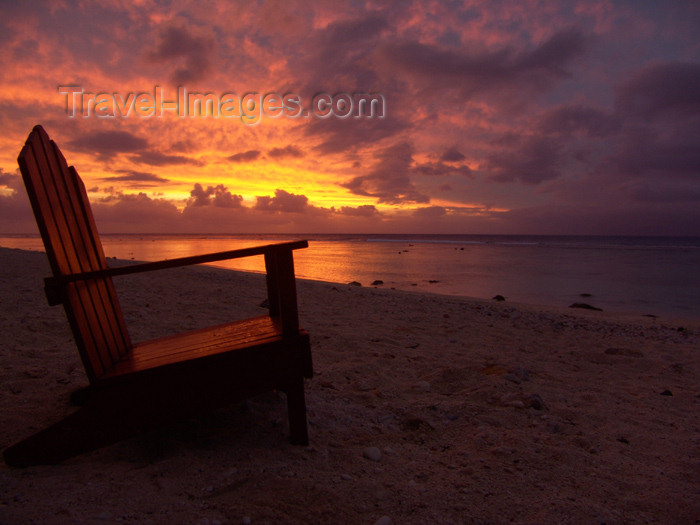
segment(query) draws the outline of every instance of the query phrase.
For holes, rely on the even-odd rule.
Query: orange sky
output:
[[[527,233],[699,235],[700,173],[700,76],[699,47],[700,7],[694,2],[650,3],[603,1],[576,2],[435,2],[334,3],[265,2],[260,4],[219,2],[37,2],[0,5],[0,124],[0,233],[35,231],[17,169],[16,157],[33,124],[42,124],[86,182],[101,232],[311,232]],[[135,95],[160,93],[167,103],[177,100],[178,88],[230,101],[223,116],[180,116],[174,108],[149,116],[149,101]],[[311,100],[319,94],[373,94],[384,101],[384,117],[315,115]],[[238,117],[230,102],[247,95],[258,103],[264,94],[276,94],[257,123]],[[65,86],[102,96],[70,115],[73,98]],[[275,110],[285,93],[291,97],[283,111]],[[121,110],[114,114],[106,109],[119,102]]]

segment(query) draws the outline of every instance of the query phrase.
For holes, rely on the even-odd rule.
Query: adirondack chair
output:
[[[292,251],[307,247],[307,241],[296,241],[190,257],[109,268],[106,261],[83,183],[73,167],[69,167],[60,151],[41,126],[35,126],[18,158],[19,165],[54,276],[45,279],[45,292],[51,305],[63,305],[90,384],[80,395],[82,406],[54,425],[4,450],[5,462],[13,466],[54,463],[163,425],[272,390],[286,392],[291,443],[305,446],[308,441],[303,379],[313,377],[309,335],[299,327]],[[258,255],[264,257],[270,314],[144,342],[132,344],[111,278],[135,273]]]

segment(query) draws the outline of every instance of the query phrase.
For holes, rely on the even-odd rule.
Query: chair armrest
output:
[[[131,265],[50,277],[45,279],[45,291],[51,305],[62,303],[60,289],[68,283],[92,279],[107,278],[144,272],[212,262],[259,255],[265,255],[266,259],[285,252],[291,254],[292,250],[308,247],[308,241],[302,240],[260,246],[213,253]]]

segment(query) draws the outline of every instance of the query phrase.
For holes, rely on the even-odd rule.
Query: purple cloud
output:
[[[412,155],[414,150],[412,145],[404,142],[384,149],[377,154],[378,161],[368,174],[355,177],[349,182],[342,185],[354,194],[377,198],[379,203],[397,204],[404,203],[429,203],[429,197],[418,190],[408,177],[413,161]]]
[[[569,76],[566,66],[575,58],[583,53],[587,39],[577,28],[571,28],[555,34],[539,46],[530,51],[520,51],[510,47],[485,51],[445,49],[433,44],[410,41],[399,43],[390,43],[383,47],[382,52],[389,62],[402,68],[404,74],[416,78],[435,89],[458,89],[467,96],[495,89],[503,89],[510,91],[523,88],[525,84],[541,88],[548,86],[552,80]]]
[[[214,41],[211,37],[195,36],[183,27],[168,26],[162,29],[158,46],[149,56],[155,62],[173,62],[178,64],[171,74],[171,79],[174,84],[179,85],[203,79],[208,75],[211,69],[211,57],[214,47]]]
[[[188,202],[188,206],[213,206],[221,208],[242,208],[243,196],[232,194],[224,185],[220,184],[215,187],[209,185],[205,190],[200,183],[196,183],[190,193],[192,199]]]
[[[616,105],[627,114],[635,114],[648,117],[670,112],[677,112],[685,115],[690,114],[696,115],[700,113],[700,63],[677,62],[655,63],[647,66],[636,72],[618,86],[616,90]]]
[[[466,158],[457,148],[453,147],[444,152],[440,157],[440,161],[453,163],[460,162],[466,159]]]
[[[276,189],[274,197],[266,196],[258,196],[254,208],[256,210],[270,212],[301,213],[305,212],[308,208],[308,198],[304,195],[299,195],[293,194],[281,189]]]
[[[261,152],[258,150],[250,150],[240,153],[234,154],[228,157],[228,160],[235,162],[250,162],[255,160],[259,158]]]
[[[145,172],[122,170],[118,170],[125,174],[121,175],[101,178],[104,182],[132,182],[150,184],[148,183],[160,184],[169,182],[169,179],[157,175],[149,172]]]
[[[130,159],[134,162],[146,164],[154,166],[158,166],[186,164],[201,166],[204,162],[180,155],[172,155],[166,154],[156,151],[144,151],[131,156]]]
[[[275,158],[281,158],[288,157],[299,158],[304,156],[304,152],[295,146],[291,145],[288,145],[284,147],[276,147],[271,149],[268,153],[269,156]]]
[[[94,153],[104,157],[110,157],[122,153],[130,153],[143,150],[148,147],[148,141],[143,138],[126,131],[115,130],[113,131],[107,131],[91,132],[83,134],[68,142],[68,146],[72,149],[85,152]]]

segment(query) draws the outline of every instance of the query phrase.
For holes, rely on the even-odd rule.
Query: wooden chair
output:
[[[82,406],[61,421],[5,450],[4,457],[8,465],[19,466],[53,463],[134,435],[140,432],[275,389],[286,392],[291,443],[302,446],[308,443],[303,380],[312,377],[312,365],[308,333],[299,328],[292,250],[308,247],[307,241],[297,241],[190,257],[111,268],[107,265],[84,186],[75,169],[68,166],[59,149],[40,126],[35,126],[17,159],[54,275],[45,280],[45,289],[50,305],[63,305],[90,384],[82,396]],[[113,277],[141,272],[250,256],[264,255],[269,306],[269,315],[229,323],[140,343],[131,342],[112,281]]]

